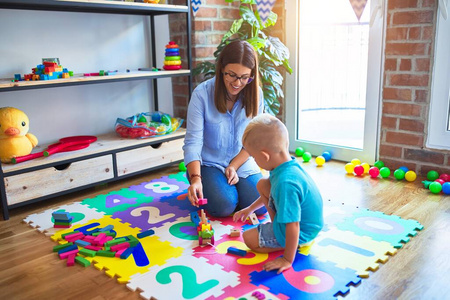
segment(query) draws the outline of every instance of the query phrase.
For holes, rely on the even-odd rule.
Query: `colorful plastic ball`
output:
[[[325,158],[322,156],[317,156],[315,160],[315,161],[317,165],[318,166],[322,166],[325,162]]]
[[[305,152],[305,150],[301,147],[297,147],[295,151],[295,154],[297,157],[301,157]]]
[[[409,171],[408,167],[404,166],[400,166],[402,167],[399,167],[399,169],[403,170],[405,173]]]
[[[362,163],[361,165],[364,169],[364,173],[368,173],[369,172],[370,166],[368,163]]]
[[[439,175],[437,171],[432,170],[427,173],[427,178],[429,181],[433,181],[439,178]]]
[[[379,160],[375,162],[374,165],[376,167],[379,169],[383,168],[385,165],[383,161]]]
[[[398,180],[403,180],[405,177],[405,171],[402,169],[398,169],[394,171],[394,177]]]
[[[364,172],[364,167],[360,165],[356,165],[354,168],[354,172],[357,176],[361,176]]]
[[[450,182],[450,175],[445,173],[444,173],[440,175],[439,178],[440,179],[444,180],[446,182]]]
[[[302,158],[304,162],[308,162],[310,161],[312,157],[311,153],[307,152],[305,152],[304,154],[303,152]]]
[[[353,163],[348,163],[345,165],[345,169],[348,174],[353,174],[355,165],[351,164]]]
[[[185,172],[187,169],[184,162],[183,161],[179,163],[179,170],[183,172]]]
[[[327,163],[331,158],[331,153],[327,151],[324,151],[322,154],[322,155],[324,158]]]
[[[444,194],[449,195],[450,195],[450,182],[445,182],[442,186],[442,190]]]
[[[417,177],[416,173],[415,172],[410,170],[405,173],[405,179],[409,182],[414,182]]]
[[[440,193],[442,189],[442,185],[438,182],[433,182],[429,185],[429,189],[432,193],[436,194]]]
[[[368,172],[371,177],[374,178],[378,177],[379,173],[380,175],[380,170],[376,167],[372,167],[368,170],[370,171]]]
[[[386,178],[389,177],[391,172],[389,168],[387,167],[382,167],[380,170],[380,175],[382,178]]]
[[[355,158],[351,160],[351,163],[356,166],[356,165],[360,165],[361,163],[361,161],[357,158]]]
[[[446,182],[442,179],[439,179],[439,178],[435,180],[435,182],[439,182],[441,185],[445,183]]]

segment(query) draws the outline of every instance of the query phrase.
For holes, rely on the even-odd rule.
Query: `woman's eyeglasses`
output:
[[[235,82],[233,81],[239,80],[241,84],[248,84],[252,82],[254,78],[246,75],[239,77],[235,74],[234,73],[224,72],[225,79],[230,82]]]

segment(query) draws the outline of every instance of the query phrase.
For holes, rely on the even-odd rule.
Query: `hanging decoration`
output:
[[[358,20],[359,22],[365,7],[367,3],[367,0],[349,0],[352,7],[355,13]]]
[[[194,18],[196,14],[202,4],[202,0],[191,0],[191,4],[193,13]]]
[[[276,0],[256,0],[257,5],[257,9],[261,20],[263,24],[265,23],[269,16],[272,9],[274,5]]]

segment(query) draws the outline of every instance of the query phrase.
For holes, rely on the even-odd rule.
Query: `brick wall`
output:
[[[437,15],[437,0],[387,0],[387,6],[385,64],[382,105],[381,131],[379,157],[392,169],[404,165],[424,176],[431,168],[440,172],[450,173],[450,158],[449,151],[426,149],[427,130],[430,101],[430,94],[435,27]]]

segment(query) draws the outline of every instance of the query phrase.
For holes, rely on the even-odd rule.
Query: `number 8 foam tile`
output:
[[[164,177],[147,182],[129,187],[129,189],[138,193],[142,193],[148,197],[152,197],[156,199],[162,199],[169,196],[173,197],[185,193],[190,184],[186,183],[187,182],[177,180],[177,177],[171,179],[170,176],[162,176]]]
[[[229,286],[233,287],[239,284],[239,274],[235,272],[229,272],[223,271],[221,266],[208,264],[204,258],[197,258],[189,256],[184,256],[176,258],[170,259],[165,265],[152,267],[146,274],[132,276],[127,286],[131,291],[142,291],[140,294],[142,298],[149,299],[153,298],[160,299],[180,299],[203,300],[211,296],[219,297],[224,293],[223,289]]]

